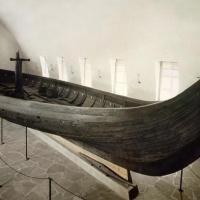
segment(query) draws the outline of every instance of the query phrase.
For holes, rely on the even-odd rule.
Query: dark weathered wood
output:
[[[69,106],[37,102],[37,98],[32,101],[26,101],[9,97],[0,96],[0,117],[4,118],[12,122],[35,129],[54,134],[59,135],[110,161],[130,170],[149,175],[165,175],[182,169],[195,160],[200,156],[200,80],[196,83],[176,97],[164,102],[149,102],[137,100],[73,84],[26,74],[23,74],[24,78],[34,79],[34,81],[54,82],[58,87],[70,88],[70,91],[84,92],[88,95],[82,106],[95,106],[95,102],[104,96],[105,103],[102,108],[98,108],[92,107],[83,107]],[[0,84],[11,83],[13,73],[5,70],[0,70]],[[4,74],[9,74],[9,78],[5,80]],[[115,104],[119,106],[120,108],[116,108]],[[76,101],[71,101],[71,105]],[[57,99],[59,102],[60,95]]]

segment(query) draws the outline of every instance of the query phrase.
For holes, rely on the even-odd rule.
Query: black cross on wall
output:
[[[30,61],[30,59],[20,58],[20,55],[19,50],[16,54],[16,58],[10,58],[10,61],[16,61],[15,72],[15,93],[18,94],[23,94],[23,83],[22,68],[22,63],[25,61]]]

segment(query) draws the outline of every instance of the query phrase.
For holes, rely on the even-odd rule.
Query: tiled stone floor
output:
[[[115,193],[110,190],[65,157],[57,152],[42,141],[30,133],[28,136],[28,154],[31,160],[25,161],[25,128],[8,122],[4,121],[4,138],[5,144],[0,146],[0,156],[16,169],[30,176],[45,177],[51,177],[66,188],[76,194],[79,194],[89,200],[121,200]],[[184,191],[182,194],[178,191],[180,175],[180,171],[174,174],[162,177],[151,177],[133,173],[132,174],[134,181],[138,184],[140,193],[136,200],[200,200],[200,160],[198,160],[190,166],[184,169],[183,187]],[[0,160],[0,185],[8,181],[0,190],[0,200],[48,200],[48,180],[40,180],[28,178],[16,173],[10,169]],[[52,200],[79,200],[79,198],[74,196],[52,183]]]
[[[54,179],[63,186],[74,193],[80,195],[86,199],[91,200],[114,200],[112,199],[121,200],[116,194],[87,173],[82,169],[62,155],[50,147],[38,138],[29,132],[28,133],[28,155],[31,159],[25,162],[25,128],[18,125],[12,124],[4,121],[4,140],[5,144],[0,145],[0,156],[14,168],[30,176],[43,177],[50,177]],[[7,184],[0,188],[0,200],[48,200],[48,180],[40,180],[28,178],[16,173],[11,170],[0,160],[0,184],[1,184],[10,180]],[[74,196],[52,183],[52,200],[80,200],[80,198]]]
[[[179,189],[180,181],[180,172],[179,172],[169,175],[161,177],[155,177],[145,176],[140,174],[132,173],[132,177],[133,177],[138,186],[140,191],[140,195],[137,198],[137,200],[149,200],[147,199],[156,200],[200,200],[200,159],[198,160],[188,167],[184,169],[183,174],[183,193],[180,193],[178,189]]]

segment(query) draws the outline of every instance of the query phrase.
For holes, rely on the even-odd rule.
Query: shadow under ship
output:
[[[169,174],[182,169],[200,157],[200,80],[177,96],[169,100],[161,102],[157,102],[143,101],[122,96],[71,83],[49,78],[27,74],[21,74],[21,80],[23,80],[23,94],[18,96],[12,93],[16,80],[16,72],[0,69],[0,117],[17,124],[25,126],[42,131],[58,135],[76,144],[105,159],[123,167],[129,170],[148,175],[157,176]]]

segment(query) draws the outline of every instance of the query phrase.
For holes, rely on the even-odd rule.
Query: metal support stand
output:
[[[1,118],[1,144],[4,144],[3,139],[3,118]]]
[[[133,182],[130,170],[127,170],[128,181],[129,183],[133,183]]]
[[[182,194],[183,190],[182,188],[183,174],[183,168],[181,171],[180,180],[180,185],[179,190]]]
[[[139,193],[138,186],[136,185],[133,187],[135,188],[128,191],[129,199],[130,200],[132,200],[136,198]],[[128,169],[127,170],[127,174],[128,182],[132,184],[133,184],[133,180],[131,175],[131,171]]]
[[[27,125],[26,128],[26,160],[29,160],[28,156],[28,152],[27,147],[28,147],[27,142]]]
[[[49,200],[51,200],[51,184],[52,180],[49,176],[48,178],[49,182]]]

